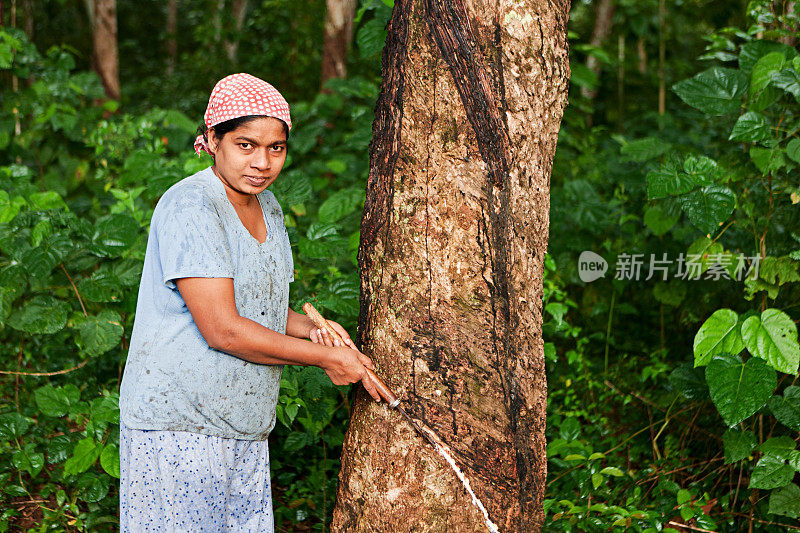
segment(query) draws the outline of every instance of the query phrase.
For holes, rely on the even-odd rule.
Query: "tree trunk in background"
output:
[[[167,75],[172,78],[177,61],[177,22],[178,0],[169,0],[167,7],[166,32],[167,66]]]
[[[795,13],[795,1],[789,1],[784,4],[784,15],[790,15]],[[796,41],[795,37],[791,35],[780,37],[779,41],[789,46],[795,46]],[[792,25],[784,25],[783,29],[790,31],[795,31],[798,29]]]
[[[327,0],[327,7],[324,31],[324,39],[321,78],[321,88],[325,83],[329,78],[346,78],[346,62],[347,52],[352,40],[354,15],[355,15],[356,0]]]
[[[590,43],[593,47],[601,47],[606,40],[612,27],[615,4],[615,0],[600,0],[597,9],[595,23]],[[593,55],[589,55],[586,62],[586,66],[599,78],[601,70],[601,66],[597,58]],[[597,91],[582,86],[581,94],[592,101],[597,95]]]
[[[243,28],[243,23],[248,5],[248,0],[233,0],[232,11],[234,18],[234,26],[235,30],[233,34],[238,37],[233,41],[225,40],[224,45],[228,59],[231,65],[235,65],[239,41],[238,36]]]
[[[383,55],[383,86],[377,105],[360,247],[361,295],[359,342],[376,363],[378,373],[396,390],[411,415],[427,422],[449,446],[476,493],[501,531],[535,532],[541,528],[546,475],[545,430],[546,386],[542,335],[543,265],[548,238],[550,172],[568,87],[569,69],[567,43],[568,0],[501,0],[489,3],[466,0],[396,0]],[[370,400],[360,390],[345,440],[332,531],[486,532],[485,522],[449,466],[399,415]]]
[[[666,58],[665,54],[666,44],[666,18],[667,14],[665,0],[659,0],[658,18],[659,24],[659,53],[658,76],[659,81],[658,104],[658,112],[660,116],[665,114],[666,83],[665,80],[665,66]]]
[[[117,35],[116,0],[94,0],[92,17],[94,54],[93,55],[93,67],[100,77],[108,97],[116,100],[120,99],[119,67]]]
[[[32,0],[23,0],[23,6],[25,13],[25,21],[24,30],[28,37],[31,42],[33,42],[34,36],[34,13],[32,4]]]

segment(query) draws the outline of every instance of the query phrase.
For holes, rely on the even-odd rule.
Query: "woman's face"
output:
[[[283,122],[278,119],[270,117],[263,117],[251,121],[224,135],[220,142],[212,128],[209,133],[209,146],[214,154],[214,171],[224,182],[229,193],[239,193],[243,195],[251,195],[261,193],[276,180],[285,162],[287,143]]]

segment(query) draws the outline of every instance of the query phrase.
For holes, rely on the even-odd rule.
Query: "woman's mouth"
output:
[[[263,186],[267,181],[267,178],[265,177],[249,176],[245,176],[249,183],[254,186],[257,187]]]

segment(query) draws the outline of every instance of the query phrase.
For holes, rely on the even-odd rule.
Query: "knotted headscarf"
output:
[[[204,118],[205,127],[210,128],[220,123],[236,118],[253,115],[273,117],[282,120],[290,131],[292,126],[288,104],[281,94],[270,84],[249,74],[243,73],[238,73],[226,77],[219,81],[212,90]],[[211,153],[204,135],[198,135],[193,145],[199,157],[202,151]]]

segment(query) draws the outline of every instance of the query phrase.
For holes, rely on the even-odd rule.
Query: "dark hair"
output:
[[[239,117],[219,123],[212,127],[218,140],[221,141],[226,134],[237,129],[237,128],[260,118],[275,118],[262,115],[252,115],[248,116]],[[206,142],[208,142],[208,128],[203,124],[198,127],[197,134],[203,136]],[[281,122],[285,134],[288,140],[289,130],[288,126],[283,120],[277,119]]]

